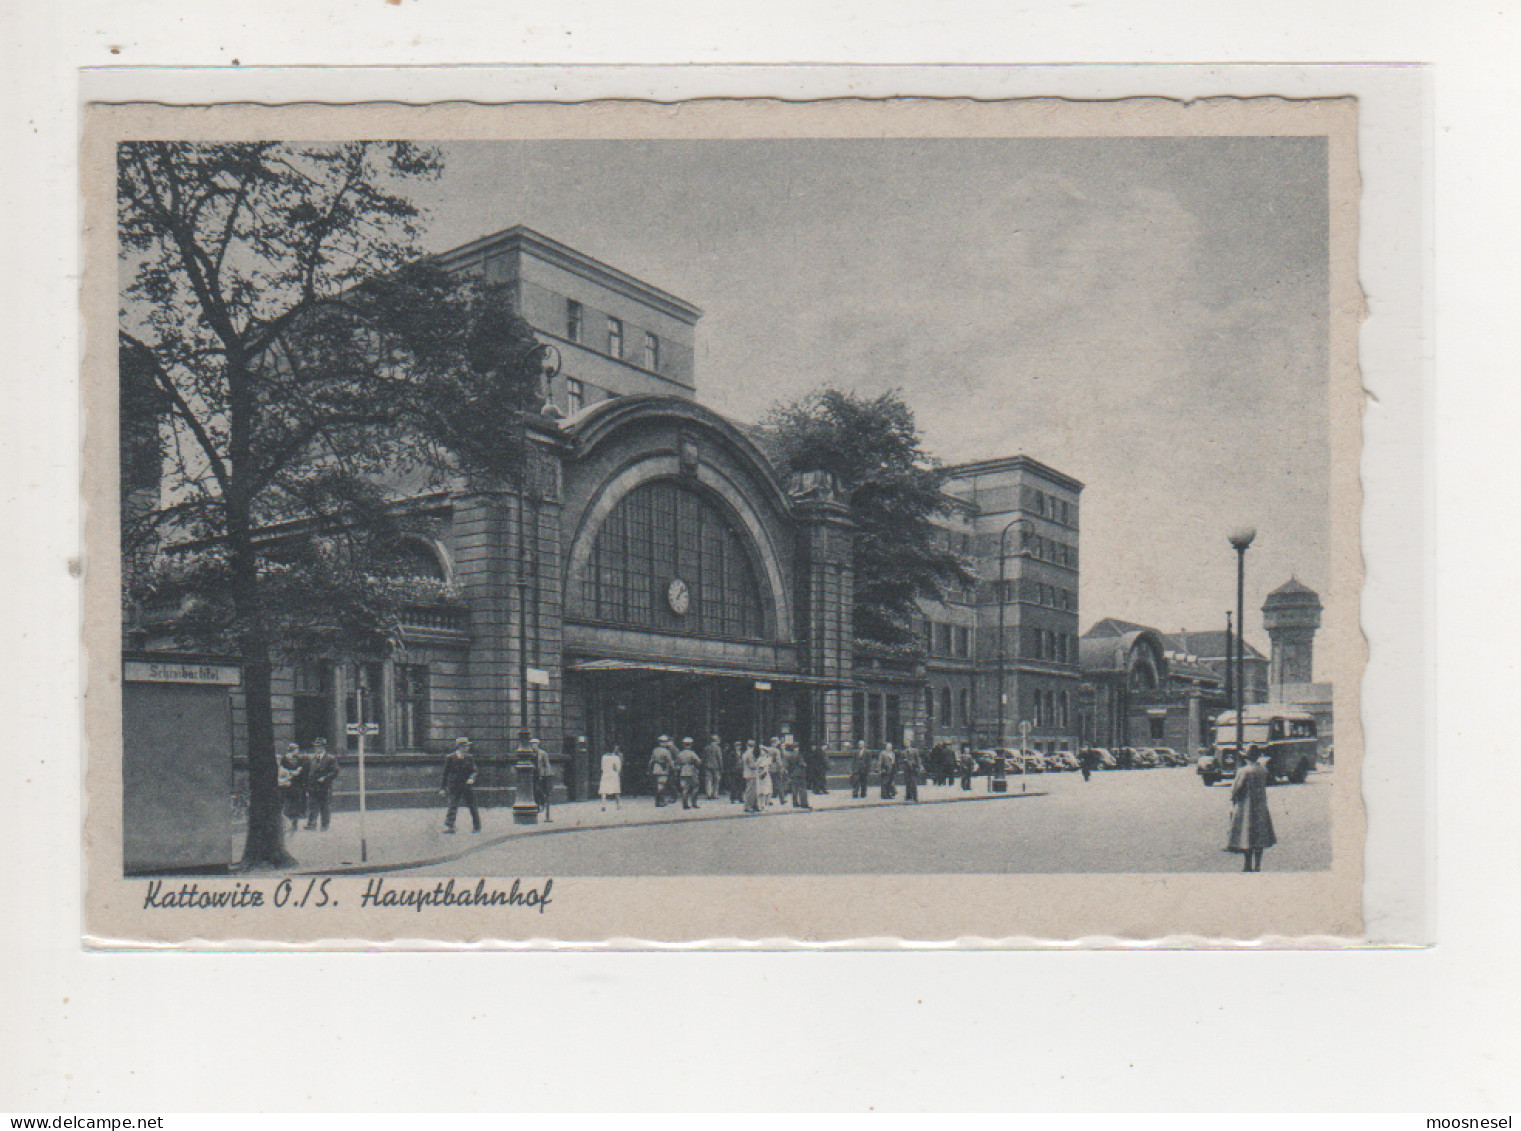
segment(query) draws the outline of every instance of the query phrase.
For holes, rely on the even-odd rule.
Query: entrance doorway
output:
[[[647,771],[649,757],[661,734],[669,736],[678,749],[682,739],[691,737],[699,752],[715,733],[726,748],[758,737],[763,740],[779,733],[786,706],[778,702],[779,690],[757,691],[753,680],[661,672],[624,672],[599,674],[589,681],[592,750],[597,753],[609,751],[616,742],[624,755],[623,793],[647,794],[651,791]]]

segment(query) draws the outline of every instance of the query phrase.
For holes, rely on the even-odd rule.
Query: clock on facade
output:
[[[690,592],[686,583],[680,578],[673,578],[668,585],[667,594],[667,600],[672,612],[678,615],[684,615],[690,607]]]

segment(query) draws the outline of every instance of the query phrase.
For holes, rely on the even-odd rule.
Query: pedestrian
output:
[[[1094,762],[1095,756],[1091,748],[1084,748],[1079,751],[1079,760],[1082,776],[1085,783],[1090,781],[1091,776],[1094,766]]]
[[[727,752],[724,767],[731,804],[744,802],[746,779],[744,771],[745,753],[741,742],[735,741]]]
[[[714,733],[703,751],[701,781],[703,795],[709,800],[715,800],[718,794],[724,766],[724,752],[719,736]]]
[[[896,797],[896,789],[894,781],[897,759],[891,742],[885,744],[879,756],[878,761],[880,792],[880,798],[887,801]]]
[[[867,795],[870,770],[872,765],[872,759],[865,740],[861,740],[853,757],[851,771],[852,799],[864,799]]]
[[[757,814],[760,810],[759,784],[760,756],[753,739],[747,745],[742,756],[742,776],[744,783],[744,812]]]
[[[790,777],[786,755],[786,745],[780,738],[773,736],[770,743],[772,770],[773,791],[778,804],[785,805],[790,795],[792,783]]]
[[[549,755],[542,747],[539,739],[531,738],[529,744],[535,761],[534,797],[535,803],[543,810],[545,822],[552,823],[551,808],[552,785],[554,777],[554,767]]]
[[[770,806],[774,798],[775,784],[775,774],[777,766],[777,753],[774,746],[762,744],[756,760],[756,779],[758,810],[763,811]]]
[[[601,767],[599,790],[602,800],[602,812],[606,811],[606,801],[610,798],[614,800],[616,808],[621,809],[621,775],[623,768],[623,758],[621,749],[616,743],[612,750],[601,757]]]
[[[972,779],[976,766],[976,761],[967,745],[963,744],[957,756],[957,765],[960,772],[960,782],[962,791],[972,791]]]
[[[448,801],[444,830],[446,834],[454,834],[458,809],[462,805],[468,808],[472,819],[473,831],[479,833],[481,829],[481,820],[473,789],[477,773],[477,767],[471,752],[471,741],[462,736],[456,739],[454,750],[445,758],[440,792]]]
[[[919,775],[922,768],[918,751],[913,747],[908,745],[903,752],[900,761],[903,775],[905,803],[918,803],[919,799],[918,795]]]
[[[331,813],[331,796],[333,784],[339,773],[339,765],[336,759],[328,750],[325,738],[317,737],[314,741],[314,749],[307,765],[306,789],[307,793],[307,830],[316,829],[319,818],[322,831],[327,831],[330,825]]]
[[[801,749],[795,743],[787,745],[784,749],[784,754],[789,763],[788,769],[789,777],[792,783],[792,803],[794,808],[811,809],[807,779],[807,771],[806,760]]]
[[[663,807],[666,802],[668,785],[674,768],[674,756],[669,746],[670,740],[669,736],[661,735],[649,759],[648,767],[654,792],[656,808]]]
[[[683,739],[681,748],[675,756],[675,766],[678,779],[683,810],[694,810],[698,808],[698,797],[702,768],[702,760],[694,748],[693,738],[687,737]]]
[[[1267,801],[1268,773],[1260,762],[1260,751],[1251,747],[1246,754],[1247,760],[1237,772],[1231,787],[1232,811],[1227,850],[1243,854],[1243,872],[1259,872],[1263,851],[1277,843]]]
[[[305,816],[306,804],[307,761],[303,756],[297,743],[291,742],[278,762],[278,779],[283,815],[290,821],[292,834],[298,830],[301,819]]]
[[[808,764],[813,792],[822,795],[829,794],[828,783],[829,764],[827,754],[823,744],[819,743],[811,747],[808,756]]]

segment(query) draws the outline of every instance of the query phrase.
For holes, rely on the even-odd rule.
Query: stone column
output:
[[[798,647],[806,673],[840,683],[851,679],[853,650],[853,526],[847,507],[836,499],[831,485],[821,484],[797,502],[796,511],[799,521]],[[833,752],[841,749],[849,736],[849,688],[827,685],[815,699],[814,740]]]

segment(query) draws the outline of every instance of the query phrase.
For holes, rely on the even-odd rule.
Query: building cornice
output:
[[[620,294],[655,308],[690,325],[694,325],[702,316],[703,310],[680,298],[525,226],[517,225],[441,253],[434,258],[444,267],[455,267],[477,257],[484,259],[487,255],[510,252],[522,252],[596,282]]]
[[[1083,490],[1085,485],[1080,481],[1028,456],[1017,455],[950,465],[943,468],[949,478],[956,479],[1001,471],[1014,470],[1030,471],[1058,485],[1079,493]]]

